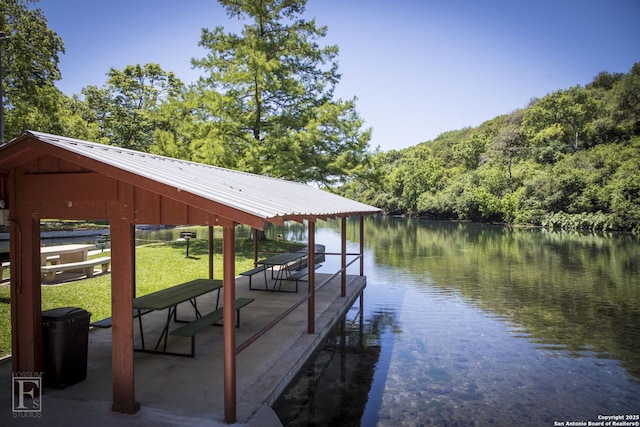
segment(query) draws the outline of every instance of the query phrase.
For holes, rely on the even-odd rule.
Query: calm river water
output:
[[[362,313],[357,302],[322,350],[273,406],[284,425],[415,426],[519,425],[552,426],[556,423],[600,421],[603,416],[623,416],[635,426],[640,412],[640,242],[633,236],[584,234],[388,218],[367,218],[365,232],[367,287],[364,292]],[[339,251],[339,222],[318,223],[316,241],[326,246],[327,252]],[[304,240],[306,232],[296,227],[272,232],[286,233],[289,238]],[[340,260],[329,257],[323,269],[335,270]],[[357,240],[356,222],[348,226],[348,235]],[[349,251],[357,252],[357,242],[352,242]]]

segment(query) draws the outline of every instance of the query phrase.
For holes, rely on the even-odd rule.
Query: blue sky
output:
[[[541,97],[558,89],[587,84],[601,71],[626,73],[635,62],[640,62],[640,0],[542,0],[528,1],[506,0],[308,0],[305,17],[329,28],[325,43],[338,45],[341,80],[335,96],[346,99],[357,96],[357,109],[369,127],[373,127],[372,148],[379,146],[382,150],[399,149],[433,139],[443,132],[477,125],[496,116],[525,106],[534,97]],[[241,24],[229,19],[215,0],[40,0],[39,7],[43,9],[50,27],[62,37],[66,50],[60,61],[62,77],[57,86],[68,95],[76,94],[87,85],[104,85],[109,67],[120,69],[133,64],[158,63],[165,71],[173,71],[185,84],[197,80],[199,71],[191,69],[190,58],[202,58],[206,52],[197,46],[202,28],[213,28],[220,25],[237,32]]]

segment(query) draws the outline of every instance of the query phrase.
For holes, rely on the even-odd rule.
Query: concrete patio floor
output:
[[[10,426],[28,426],[32,425],[61,426],[88,424],[94,426],[225,426],[224,417],[222,328],[213,326],[196,334],[196,358],[191,358],[135,352],[135,395],[142,408],[132,416],[111,411],[112,395],[111,362],[111,329],[96,329],[89,333],[87,379],[62,390],[44,388],[41,418],[14,418],[12,411],[11,378],[11,362],[5,361],[0,363],[0,399],[0,424]],[[331,329],[358,297],[366,285],[366,277],[347,276],[347,297],[340,297],[340,277],[335,278],[316,293],[316,334],[307,334],[307,303],[303,304],[277,325],[237,356],[237,425],[269,427],[282,425],[270,406],[320,344]],[[243,277],[236,280],[236,297],[253,297],[255,301],[242,309],[240,327],[236,329],[238,346],[305,295],[307,282],[300,282],[299,293],[271,292],[249,290],[249,279]],[[148,313],[143,318],[146,346],[154,345],[166,319],[166,311]],[[166,350],[189,353],[190,339],[170,335]],[[217,291],[198,298],[198,308],[207,313],[215,308]],[[193,317],[193,310],[188,302],[178,308],[179,318]],[[254,275],[253,288],[265,286],[261,276]],[[136,347],[140,346],[137,319],[134,323]],[[315,283],[321,283],[329,275],[317,274]],[[294,287],[293,283],[283,285]]]

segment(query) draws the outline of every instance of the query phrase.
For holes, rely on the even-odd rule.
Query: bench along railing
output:
[[[236,347],[236,355],[240,353],[252,344],[258,339],[265,334],[283,320],[305,302],[308,301],[311,295],[307,293],[282,313],[266,325],[252,336]],[[346,271],[349,266],[362,257],[359,253],[347,253],[346,256],[355,256],[355,258],[346,264],[344,268],[341,268],[335,273],[314,287],[317,291],[330,282],[334,278]],[[340,255],[342,254],[323,253],[323,255]]]

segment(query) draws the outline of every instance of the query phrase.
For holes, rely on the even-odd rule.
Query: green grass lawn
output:
[[[138,247],[136,251],[136,283],[137,295],[141,295],[194,279],[208,277],[208,262],[207,241],[201,240],[190,241],[189,258],[185,256],[186,242],[174,242]],[[62,284],[42,285],[42,311],[52,308],[70,306],[83,308],[91,313],[91,322],[111,316],[111,275],[108,274]],[[0,286],[0,357],[11,353],[10,290],[8,282]],[[246,239],[237,239],[236,244],[236,274],[253,268],[253,243]],[[260,252],[279,252],[301,249],[304,245],[289,242],[268,240],[260,243]],[[222,279],[222,257],[221,253],[222,243],[221,239],[215,239],[214,268],[214,278]]]

